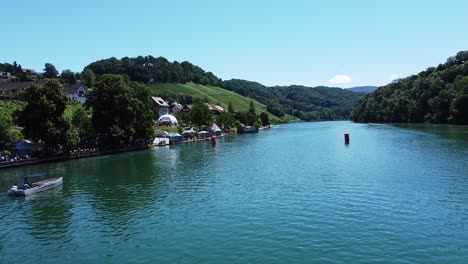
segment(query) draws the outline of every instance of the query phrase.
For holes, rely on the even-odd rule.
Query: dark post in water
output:
[[[349,144],[350,141],[349,134],[347,133],[344,134],[345,144]]]

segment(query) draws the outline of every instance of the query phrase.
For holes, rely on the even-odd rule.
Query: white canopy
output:
[[[220,132],[221,130],[214,122],[213,125],[211,127],[211,131],[216,132]]]
[[[158,123],[164,123],[176,126],[177,124],[178,126],[178,122],[176,118],[172,115],[162,115],[160,118],[159,116]]]
[[[189,129],[191,130],[187,130],[182,133],[185,134],[190,134],[195,133],[197,132],[192,129],[194,128]]]

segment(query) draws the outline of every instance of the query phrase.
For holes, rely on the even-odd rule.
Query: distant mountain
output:
[[[353,87],[345,89],[347,90],[355,92],[370,93],[374,91],[379,87],[376,86],[356,86],[358,87]]]
[[[357,103],[362,96],[361,94],[339,88],[325,87],[309,87],[296,85],[284,86],[267,87],[257,82],[235,79],[222,82],[224,88],[254,99],[266,105],[268,111],[278,116],[282,116],[288,114],[303,120],[309,121],[314,120],[325,120],[348,119],[350,115],[352,106]]]

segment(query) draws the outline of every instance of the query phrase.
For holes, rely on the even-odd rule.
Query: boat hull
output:
[[[25,190],[19,190],[15,192],[11,191],[9,193],[10,196],[29,196],[36,193],[42,192],[47,190],[52,189],[63,184],[63,177],[57,177],[59,178],[55,178],[42,181],[38,182],[32,184],[33,187]]]

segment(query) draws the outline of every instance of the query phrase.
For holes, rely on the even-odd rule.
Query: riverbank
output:
[[[75,159],[85,158],[97,156],[117,154],[126,152],[144,150],[150,148],[147,146],[143,146],[139,147],[131,147],[100,151],[75,153],[75,154],[57,156],[45,158],[34,158],[22,160],[0,162],[0,169],[31,165],[45,163],[63,162],[64,161]]]
[[[123,148],[111,150],[99,151],[85,152],[73,153],[75,154],[57,156],[46,158],[33,158],[21,160],[0,162],[0,169],[32,165],[44,163],[48,163],[61,162],[74,159],[86,158],[91,157],[116,154],[127,152],[149,149],[155,147],[167,146],[175,144],[183,144],[188,143],[203,142],[211,140],[211,137],[207,137],[203,138],[195,138],[191,140],[186,140],[179,142],[173,142],[161,144],[162,140],[147,146],[137,147]],[[215,137],[218,138],[222,138],[238,134],[234,132],[232,133],[225,133],[222,135]],[[169,139],[167,138],[159,138],[162,139]]]

